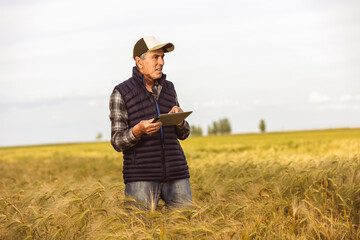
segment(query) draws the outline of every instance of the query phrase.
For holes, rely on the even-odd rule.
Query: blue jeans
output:
[[[147,209],[155,210],[157,208],[159,199],[164,200],[167,207],[174,208],[183,207],[188,204],[192,204],[192,199],[191,192],[190,183],[188,178],[178,180],[166,182],[138,181],[134,182],[130,182],[125,185],[125,196],[132,198],[141,204]]]

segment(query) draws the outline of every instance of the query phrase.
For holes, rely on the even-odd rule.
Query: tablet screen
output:
[[[168,114],[160,114],[158,117],[154,122],[162,122],[162,126],[165,126],[176,125],[180,123],[182,121],[193,112],[191,111],[187,111],[189,112],[172,113]]]

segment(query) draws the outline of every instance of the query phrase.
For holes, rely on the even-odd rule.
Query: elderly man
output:
[[[161,44],[155,37],[143,37],[134,45],[133,56],[135,63],[132,73],[132,77],[116,86],[111,94],[110,103],[111,137],[111,142],[115,150],[123,153],[123,176],[125,184],[125,195],[143,204],[149,209],[156,209],[159,199],[163,199],[168,207],[179,207],[192,203],[188,166],[184,153],[178,139],[183,140],[190,135],[190,126],[186,120],[174,126],[162,126],[160,122],[152,123],[159,114],[183,112],[179,105],[173,83],[165,79],[166,75],[162,73],[164,62],[164,53],[173,51],[175,46],[171,43]]]

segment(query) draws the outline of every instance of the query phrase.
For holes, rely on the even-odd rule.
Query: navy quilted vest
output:
[[[185,156],[181,146],[177,138],[176,130],[175,126],[162,127],[162,130],[150,136],[145,134],[141,136],[141,140],[133,147],[123,152],[123,175],[125,184],[129,182],[138,181],[154,181],[163,182],[187,178],[189,178],[189,172]],[[156,118],[158,114],[158,109],[162,113],[168,113],[176,103],[176,94],[173,84],[165,79],[167,75],[163,75],[159,81],[162,87],[158,102],[146,88],[143,83],[143,75],[134,67],[132,77],[115,87],[120,93],[124,99],[128,114],[128,122],[130,127],[134,127],[139,121]]]

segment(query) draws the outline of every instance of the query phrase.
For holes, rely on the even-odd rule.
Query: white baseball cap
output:
[[[152,51],[160,49],[163,49],[165,53],[166,52],[170,52],[174,50],[174,45],[171,43],[170,42],[166,43],[160,43],[155,37],[151,36],[147,37],[144,37],[137,41],[137,42],[134,47],[133,52],[133,58],[135,59],[136,56],[140,56],[144,53],[148,51]]]

